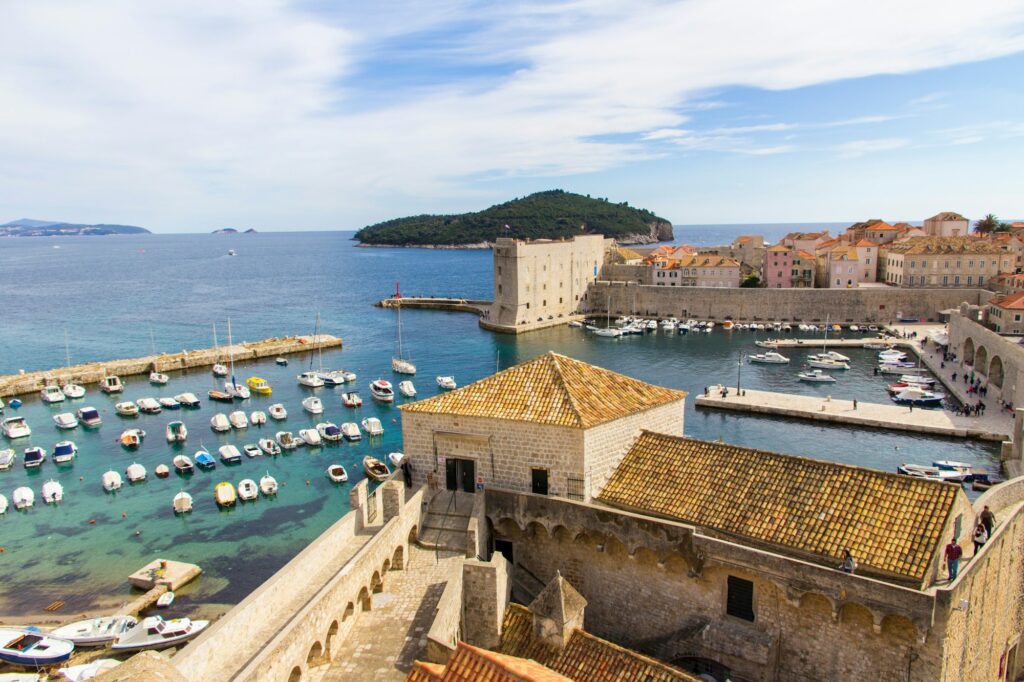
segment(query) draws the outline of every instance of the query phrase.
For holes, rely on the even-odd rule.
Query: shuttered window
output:
[[[753,600],[753,582],[744,579],[728,575],[727,584],[727,614],[750,621],[754,621]]]

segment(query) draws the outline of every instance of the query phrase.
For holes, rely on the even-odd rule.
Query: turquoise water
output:
[[[0,331],[0,373],[63,365],[65,328],[69,330],[72,362],[149,354],[151,328],[158,351],[211,346],[211,323],[231,317],[235,341],[310,332],[319,309],[324,331],[344,338],[344,349],[323,352],[324,367],[355,370],[365,402],[362,410],[348,410],[340,404],[341,389],[317,389],[327,408],[324,417],[308,417],[299,402],[312,391],[297,385],[293,376],[309,365],[310,356],[291,356],[289,367],[278,367],[271,361],[236,365],[237,377],[263,376],[274,386],[274,395],[244,401],[246,412],[282,401],[290,412],[284,428],[269,424],[261,430],[298,429],[325,419],[339,424],[376,414],[387,431],[378,441],[299,449],[275,459],[261,457],[184,478],[155,479],[152,469],[178,452],[163,441],[165,424],[183,418],[191,431],[184,452],[256,441],[261,429],[218,436],[209,427],[210,416],[231,406],[203,401],[202,408],[124,419],[113,413],[114,399],[92,389],[84,399],[50,407],[29,396],[20,410],[33,428],[33,437],[16,442],[19,466],[0,475],[0,491],[9,497],[17,486],[30,484],[38,496],[35,509],[0,517],[0,614],[35,613],[56,599],[66,600],[65,614],[127,599],[126,575],[159,555],[200,564],[205,576],[175,602],[179,612],[239,601],[346,511],[349,485],[333,486],[323,473],[329,463],[344,463],[353,483],[361,478],[361,457],[401,449],[397,409],[370,402],[366,385],[379,375],[396,380],[388,370],[395,339],[395,312],[370,305],[393,291],[396,278],[406,294],[489,296],[491,281],[490,252],[355,248],[344,232],[223,236],[187,235],[110,238],[10,239],[0,242],[0,297],[5,313]],[[436,394],[435,374],[454,374],[461,385],[551,349],[630,375],[697,394],[711,383],[736,384],[738,357],[754,350],[752,333],[739,331],[601,339],[565,327],[513,337],[480,331],[473,315],[411,310],[402,313],[406,341],[420,372],[414,379],[422,397]],[[899,462],[956,459],[990,465],[995,462],[995,444],[895,434],[694,409],[689,401],[685,427],[688,435],[892,470]],[[795,378],[799,359],[813,349],[787,351],[795,363],[791,368],[743,365],[741,381],[744,387],[884,401],[884,379],[872,376],[870,351],[850,351],[854,368],[832,386],[800,384]],[[217,511],[212,487],[221,480],[257,479],[268,470],[283,484],[279,497]],[[158,397],[191,391],[203,398],[214,382],[207,371],[172,374],[168,387],[151,387],[143,377],[128,380],[125,398]],[[21,452],[30,442],[48,449],[65,437],[75,440],[82,452],[71,467],[49,463],[29,473],[20,466]],[[100,429],[58,433],[50,416],[85,405],[97,406],[105,419]],[[108,468],[122,472],[134,460],[148,467],[150,480],[111,495],[103,493],[99,478]],[[138,451],[127,453],[114,440],[129,426],[142,427],[149,435]],[[40,488],[51,477],[63,482],[66,500],[58,507],[42,506]],[[172,496],[183,488],[195,497],[196,509],[189,517],[175,517],[171,511]]]

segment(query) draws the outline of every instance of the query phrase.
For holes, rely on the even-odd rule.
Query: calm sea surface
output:
[[[20,457],[16,468],[0,474],[0,491],[9,498],[17,486],[30,485],[38,502],[31,511],[0,516],[0,615],[36,613],[55,600],[66,600],[65,614],[127,600],[126,575],[158,555],[198,563],[206,573],[175,602],[175,613],[199,612],[239,601],[347,510],[348,485],[333,486],[323,474],[329,463],[344,463],[353,482],[360,480],[362,456],[401,450],[399,410],[370,402],[366,384],[379,375],[393,380],[389,367],[395,341],[395,313],[370,305],[393,292],[396,279],[407,294],[489,298],[491,286],[491,252],[355,248],[348,232],[242,235],[159,235],[131,237],[0,240],[0,374],[64,365],[64,331],[69,331],[71,362],[119,358],[212,345],[212,324],[217,321],[222,343],[227,318],[231,317],[234,341],[311,332],[319,310],[324,331],[344,338],[344,348],[323,353],[323,366],[358,372],[356,386],[367,400],[361,410],[348,410],[340,404],[341,389],[318,389],[327,410],[318,420],[303,413],[299,401],[312,391],[298,386],[293,376],[319,359],[293,355],[287,368],[269,362],[237,364],[237,377],[264,376],[274,385],[273,397],[246,400],[247,412],[283,401],[290,413],[283,429],[296,431],[323,419],[339,423],[378,415],[386,429],[382,439],[300,450],[277,458],[260,457],[186,478],[155,479],[151,471],[177,453],[163,441],[166,422],[182,418],[191,430],[185,452],[257,441],[261,429],[218,436],[209,427],[210,417],[225,406],[204,401],[202,407],[127,420],[114,413],[114,399],[91,389],[85,398],[51,407],[30,396],[17,412],[28,419],[34,435],[14,443]],[[578,329],[560,328],[513,337],[480,331],[473,315],[411,310],[402,313],[406,343],[420,371],[415,379],[421,398],[436,394],[435,374],[454,374],[460,386],[550,349],[648,381],[697,393],[713,382],[737,383],[737,359],[754,348],[751,332],[629,337],[618,340],[591,337]],[[952,459],[992,465],[997,453],[995,444],[895,434],[693,409],[688,403],[685,427],[687,435],[891,470],[899,463]],[[884,402],[884,380],[871,374],[872,353],[852,350],[853,368],[832,386],[803,385],[794,379],[800,359],[813,349],[791,351],[792,368],[743,365],[741,381],[745,387]],[[213,501],[213,485],[223,480],[257,479],[269,470],[283,484],[279,496],[219,512]],[[202,396],[215,384],[207,371],[173,374],[167,387],[151,387],[142,377],[128,381],[124,398],[159,397],[190,391]],[[81,451],[73,465],[59,467],[48,461],[41,469],[25,472],[20,452],[31,443],[48,449],[64,438],[75,440]],[[98,407],[105,421],[99,429],[58,433],[50,416],[86,405]],[[108,468],[121,472],[135,460],[148,468],[150,481],[104,494],[99,479]],[[65,502],[54,508],[41,504],[40,486],[52,477],[65,485]],[[128,426],[142,427],[149,435],[137,452],[124,451],[114,440]],[[195,512],[179,519],[171,511],[171,499],[181,489],[195,496]]]

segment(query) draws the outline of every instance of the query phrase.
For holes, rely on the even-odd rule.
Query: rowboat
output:
[[[326,469],[326,474],[331,481],[337,483],[348,481],[348,474],[342,465],[338,464],[332,464]]]
[[[371,456],[366,456],[363,460],[363,464],[364,470],[369,477],[375,480],[380,481],[387,479],[391,473],[387,466],[383,462],[376,458]]]
[[[17,665],[35,667],[40,667],[60,662],[70,658],[75,645],[70,641],[49,636],[34,631],[11,629],[0,629],[0,660]]]

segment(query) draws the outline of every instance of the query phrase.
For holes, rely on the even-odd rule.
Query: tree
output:
[[[1005,231],[1007,228],[998,218],[995,214],[989,213],[983,218],[976,221],[974,225],[975,232],[982,234],[988,234],[995,231]]]
[[[761,282],[759,278],[756,274],[750,274],[743,280],[741,284],[741,288],[758,288],[761,286]]]

